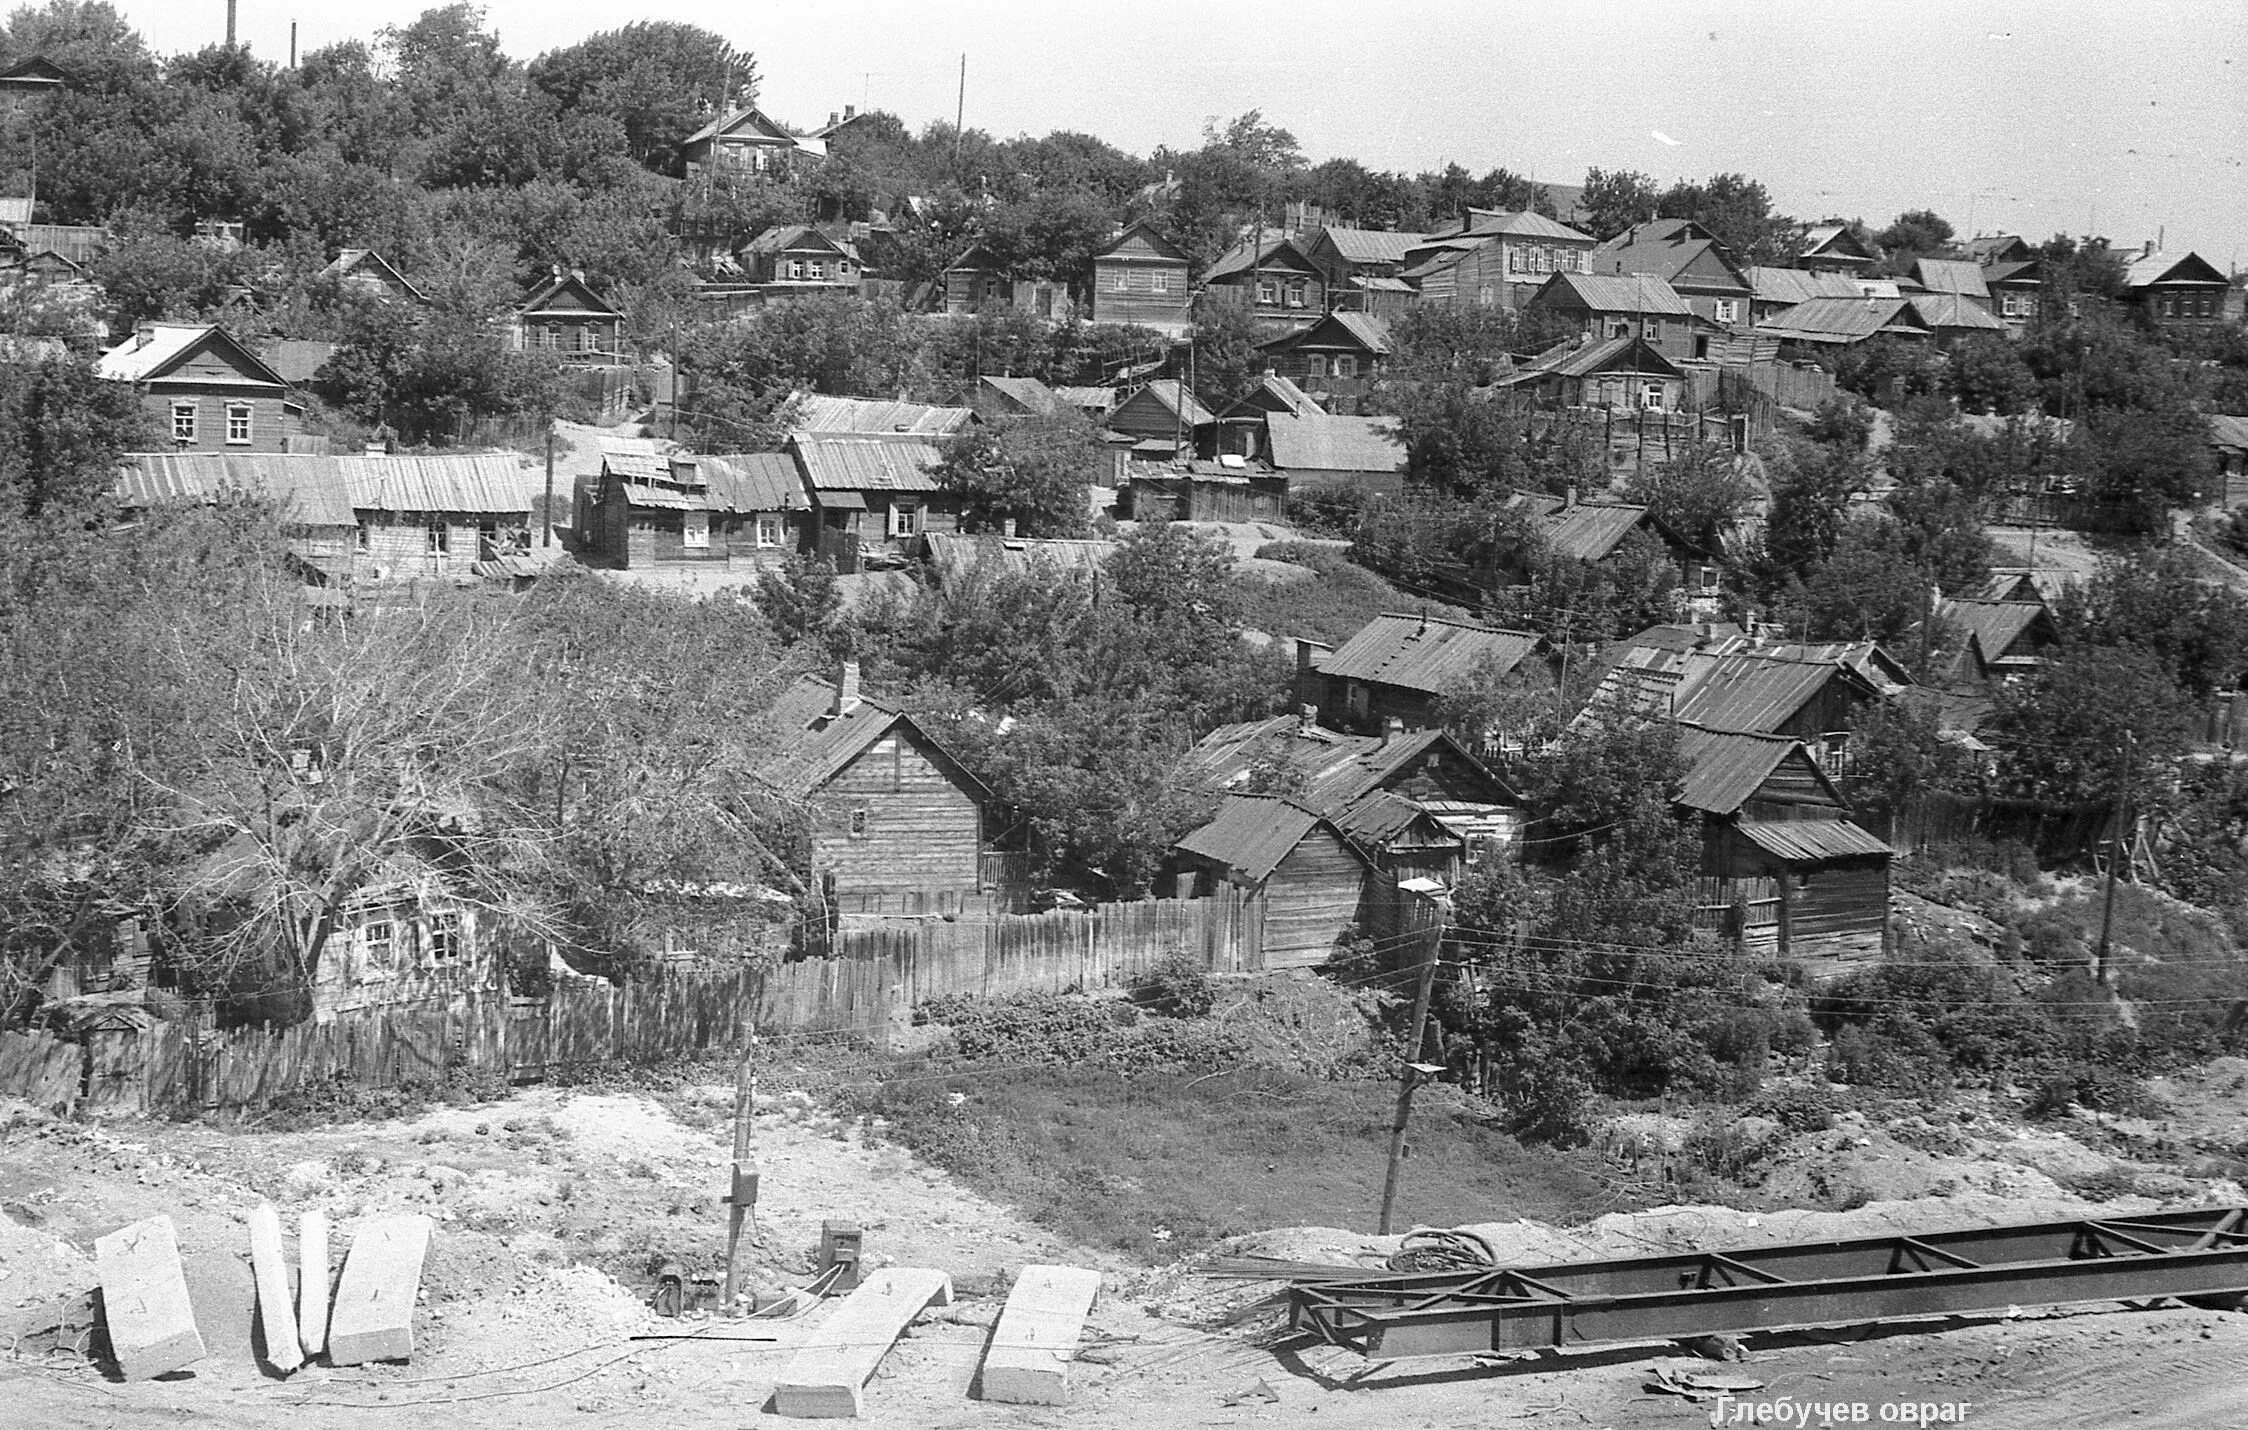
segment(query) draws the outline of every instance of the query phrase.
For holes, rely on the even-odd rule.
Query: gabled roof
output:
[[[1775,821],[1743,820],[1735,826],[1738,833],[1776,858],[1789,863],[1813,863],[1845,858],[1894,857],[1895,851],[1880,838],[1845,819],[1794,819]]]
[[[1201,277],[1200,282],[1207,284],[1249,273],[1252,269],[1261,270],[1277,268],[1284,271],[1314,274],[1320,272],[1291,237],[1281,235],[1266,240],[1260,247],[1247,240],[1238,244],[1219,257]]]
[[[1471,236],[1506,236],[1591,245],[1594,241],[1591,236],[1531,210],[1497,211],[1470,209],[1464,233]]]
[[[1871,262],[1874,257],[1855,236],[1846,223],[1829,222],[1810,227],[1805,233],[1801,254],[1804,258],[1816,257],[1832,261]]]
[[[363,273],[389,286],[397,286],[417,302],[427,301],[423,292],[374,250],[346,248],[340,251],[336,259],[324,268],[319,276],[339,280]]]
[[[67,84],[70,77],[66,72],[42,55],[34,54],[0,68],[0,89],[51,90]]]
[[[518,305],[519,314],[581,315],[618,318],[622,313],[591,290],[582,273],[567,270],[550,273],[536,282]]]
[[[1599,246],[1588,265],[1599,272],[1646,275],[1674,283],[1705,258],[1720,270],[1717,274],[1692,274],[1694,287],[1752,292],[1750,281],[1715,237],[1688,219],[1667,219],[1633,226]]]
[[[2041,279],[2041,261],[2034,257],[2020,261],[1995,261],[1985,265],[1985,286],[1995,287],[2002,284],[2018,283],[2037,284]]]
[[[1675,378],[1683,377],[1682,370],[1636,334],[1593,342],[1565,340],[1535,357],[1501,380],[1500,386],[1516,385],[1549,376],[1579,378],[1606,372],[1624,372]]]
[[[2020,235],[1983,235],[1970,240],[1966,247],[1970,257],[1985,265],[2033,261],[2036,250]]]
[[[1408,456],[1393,419],[1330,415],[1315,411],[1309,413],[1273,412],[1265,418],[1271,463],[1276,469],[1302,471],[1396,472],[1404,469]]]
[[[2163,282],[2225,285],[2228,281],[2224,274],[2197,253],[2190,251],[2181,255],[2173,256],[2158,252],[2146,254],[2130,262],[2126,271],[2125,286],[2127,290],[2141,288]]]
[[[732,454],[696,456],[693,461],[707,488],[707,507],[712,510],[744,513],[805,510],[809,506],[796,460],[786,451],[767,451]]]
[[[2002,321],[1964,294],[1944,292],[1910,294],[1904,301],[1928,329],[1965,329],[2003,332],[2006,327]]]
[[[1062,404],[1056,393],[1040,380],[1032,377],[992,376],[986,375],[980,379],[979,386],[998,394],[1009,403],[1025,412],[1044,415],[1054,413]]]
[[[2030,651],[2012,652],[2015,642],[2040,624],[2050,634],[2052,619],[2043,605],[2017,601],[1946,598],[1939,609],[1942,617],[1965,632],[1985,668],[2004,660],[2033,659]]]
[[[1759,302],[1793,305],[1814,298],[1856,299],[1862,295],[1854,280],[1842,273],[1765,265],[1744,270]]]
[[[1583,309],[1604,313],[1692,316],[1691,307],[1664,280],[1645,276],[1556,272],[1549,277],[1530,300],[1539,306]]]
[[[1023,574],[1042,566],[1067,573],[1095,573],[1101,571],[1117,544],[1107,540],[1039,539],[929,532],[922,537],[924,552],[940,586],[950,587],[979,571],[1001,574]]]
[[[815,493],[834,491],[881,491],[923,493],[940,490],[935,471],[944,459],[935,442],[920,438],[890,438],[799,433],[790,441],[807,483]]]
[[[1990,296],[1983,265],[1971,261],[1929,258],[1921,258],[1914,263],[1913,276],[1922,287],[1934,293],[1947,293],[1986,299]]]
[[[799,147],[816,154],[825,154],[825,146],[819,141],[794,134],[752,105],[740,108],[716,118],[688,137],[684,144],[689,146],[708,141],[724,141],[782,147]]]
[[[902,728],[941,756],[953,780],[984,805],[991,801],[990,791],[910,716],[881,701],[863,696],[840,715],[832,713],[838,687],[826,679],[804,674],[777,701],[769,717],[777,735],[767,761],[757,772],[758,777],[785,794],[798,799],[810,798],[844,768],[893,730]]]
[[[1268,371],[1260,380],[1257,386],[1219,414],[1220,420],[1238,417],[1255,417],[1277,412],[1311,415],[1324,413],[1318,403],[1289,379]]]
[[[1062,402],[1085,411],[1105,414],[1115,406],[1117,401],[1117,389],[1112,386],[1090,385],[1066,385],[1053,388],[1056,397]]]
[[[1389,613],[1375,617],[1318,666],[1326,676],[1389,685],[1433,695],[1444,693],[1488,662],[1500,673],[1512,670],[1537,650],[1542,638],[1534,634],[1421,615]]]
[[[2210,445],[2226,451],[2248,452],[2248,416],[2211,414],[2205,417]]]
[[[835,396],[817,393],[799,393],[792,400],[790,428],[798,432],[829,434],[940,436],[958,431],[972,421],[975,413],[968,407],[949,407],[910,402]]]
[[[514,453],[473,453],[419,456],[185,453],[130,455],[120,467],[118,494],[128,505],[155,500],[208,500],[229,489],[289,501],[299,520],[311,525],[346,526],[357,524],[356,511],[432,513],[529,514],[537,478],[527,460]]]
[[[1130,224],[1108,245],[1093,256],[1092,262],[1164,262],[1191,263],[1189,256],[1148,221],[1143,219]],[[1143,239],[1148,246],[1156,251],[1152,254],[1127,253],[1120,251],[1136,238]]]
[[[1769,734],[1794,716],[1832,680],[1844,680],[1870,697],[1892,674],[1854,646],[1765,646],[1734,639],[1679,648],[1673,641],[1635,642],[1616,656],[1574,723],[1594,726],[1615,719],[1671,718],[1713,730]]]
[[[772,227],[761,232],[741,248],[740,252],[756,254],[777,254],[787,252],[820,252],[831,253],[857,261],[858,256],[853,245],[838,239],[809,224],[792,224]]]
[[[1180,839],[1173,848],[1218,863],[1245,882],[1258,883],[1268,878],[1308,835],[1323,825],[1349,845],[1333,822],[1285,798],[1271,795],[1232,795],[1221,801],[1216,814],[1209,822]]]
[[[1558,555],[1584,561],[1600,561],[1614,552],[1632,532],[1648,521],[1648,506],[1601,502],[1566,503],[1565,499],[1542,494],[1519,493],[1509,498],[1506,505],[1530,512],[1536,518],[1550,547]]]
[[[1378,849],[1417,830],[1421,837],[1413,842],[1424,846],[1431,843],[1464,845],[1464,837],[1448,828],[1419,803],[1391,791],[1378,789],[1365,794],[1332,815],[1332,822],[1345,838],[1363,849]]]
[[[511,451],[438,455],[335,458],[349,478],[352,504],[355,509],[394,512],[528,514],[541,477],[527,459]]]
[[[1258,345],[1259,351],[1274,353],[1301,348],[1355,347],[1377,357],[1392,352],[1393,345],[1388,325],[1381,319],[1367,314],[1348,312],[1329,313],[1302,331],[1269,340]]]
[[[1189,426],[1214,421],[1216,417],[1177,379],[1158,379],[1148,383],[1116,405],[1112,418],[1126,407],[1145,400],[1159,405],[1163,410],[1180,418]]]
[[[1407,252],[1424,241],[1427,236],[1419,233],[1380,231],[1330,226],[1321,230],[1321,235],[1344,261],[1351,264],[1393,264],[1402,262]]]
[[[286,388],[285,380],[240,341],[215,324],[182,325],[154,323],[102,355],[95,367],[99,377],[121,381],[146,382],[164,379],[199,353],[210,352],[237,369],[242,385]]]
[[[1840,806],[1843,802],[1798,739],[1778,735],[1688,727],[1680,729],[1679,746],[1688,768],[1676,804],[1719,816],[1734,814],[1786,762],[1800,759]]]
[[[1927,330],[1917,325],[1918,314],[1913,312],[1903,298],[1812,298],[1775,314],[1755,327],[1758,334],[1807,342],[1850,343],[1864,340],[1883,332],[1925,337]]]
[[[1465,768],[1489,788],[1495,802],[1514,803],[1520,798],[1449,733],[1435,728],[1392,737],[1346,734],[1311,723],[1293,714],[1218,727],[1198,741],[1181,762],[1180,772],[1197,787],[1214,794],[1235,791],[1258,768],[1281,768],[1293,775],[1301,787],[1293,797],[1306,808],[1336,817],[1432,749],[1439,749],[1455,768]]]

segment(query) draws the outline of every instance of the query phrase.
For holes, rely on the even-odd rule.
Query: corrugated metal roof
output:
[[[1842,676],[1845,668],[1836,663],[1779,659],[1747,652],[1718,656],[1697,652],[1688,656],[1687,676],[1675,706],[1676,719],[1718,730],[1770,732],[1801,710],[1829,681]]]
[[[131,509],[169,503],[211,501],[226,493],[240,493],[280,503],[291,518],[308,526],[351,527],[358,522],[350,498],[350,484],[341,464],[352,459],[281,454],[237,454],[206,452],[130,454],[121,459],[115,489],[120,503]]]
[[[981,378],[981,384],[1000,394],[1029,413],[1048,414],[1056,410],[1061,401],[1056,392],[1034,377],[988,376]]]
[[[1855,282],[1846,275],[1829,270],[1813,271],[1789,267],[1759,266],[1745,270],[1759,302],[1793,305],[1815,298],[1855,299],[1862,296]]]
[[[1593,342],[1568,339],[1537,355],[1519,371],[1503,379],[1501,385],[1514,385],[1554,375],[1579,378],[1609,371],[1629,372],[1671,378],[1683,377],[1681,369],[1637,335],[1626,335]]]
[[[672,477],[669,461],[665,456],[652,452],[609,450],[602,453],[602,464],[604,472],[638,481],[670,481]]]
[[[1580,501],[1570,505],[1564,499],[1542,494],[1520,493],[1508,499],[1507,505],[1528,510],[1535,516],[1549,545],[1557,554],[1583,561],[1598,561],[1608,556],[1647,518],[1648,508],[1643,505]]]
[[[2005,324],[1967,296],[1959,293],[1939,292],[1911,295],[1904,300],[1928,328],[1961,328],[1989,331],[2005,331]]]
[[[1932,292],[1957,294],[1969,297],[1986,299],[1990,296],[1984,271],[1980,264],[1973,261],[1923,258],[1915,262],[1914,276],[1921,285]]]
[[[1414,801],[1386,790],[1374,790],[1350,803],[1333,816],[1333,823],[1344,836],[1363,848],[1376,849],[1395,841],[1418,828],[1423,836],[1421,843],[1458,840],[1459,836],[1447,829]]]
[[[1214,819],[1180,839],[1175,848],[1222,864],[1249,883],[1264,881],[1313,829],[1328,821],[1282,797],[1262,795],[1231,795],[1221,802]]]
[[[1272,412],[1265,418],[1272,464],[1276,469],[1369,472],[1396,472],[1404,469],[1408,456],[1392,419],[1330,415],[1314,410],[1307,412]]]
[[[1215,415],[1176,379],[1157,379],[1146,384],[1117,404],[1117,410],[1144,397],[1191,426],[1215,420]]]
[[[2248,451],[2248,416],[2213,414],[2204,419],[2207,425],[2211,445],[2226,450]]]
[[[1895,852],[1885,842],[1860,827],[1840,819],[1767,822],[1745,821],[1735,826],[1742,835],[1777,858],[1792,863],[1813,863],[1845,858],[1890,857]]]
[[[1697,288],[1752,292],[1753,288],[1716,241],[1685,220],[1664,220],[1635,226],[1600,246],[1586,264],[1600,273],[1639,274],[1672,282],[1706,254],[1713,256],[1724,271],[1720,278],[1697,274],[1693,283]]]
[[[950,586],[978,570],[994,573],[1020,574],[1041,566],[1071,572],[1092,572],[1100,570],[1116,544],[1105,540],[1025,539],[987,535],[962,535],[954,533],[928,533],[923,537],[926,553],[941,585]]]
[[[2175,256],[2158,251],[2131,260],[2126,271],[2126,288],[2134,289],[2165,281],[2223,284],[2224,273],[2192,250]],[[2193,269],[2198,267],[2207,274],[2190,272],[2182,274],[2175,271],[2181,268]]]
[[[878,435],[942,435],[955,432],[973,420],[972,409],[899,401],[833,396],[814,392],[796,395],[791,408],[791,429],[800,433]]]
[[[2007,656],[2010,646],[2045,615],[2044,606],[2023,602],[1946,598],[1940,608],[1941,617],[1962,629],[1976,646],[1984,663],[1989,664]]]
[[[342,465],[350,484],[352,506],[357,509],[395,512],[528,514],[543,477],[528,460],[510,452],[448,455],[334,458]]]
[[[1319,665],[1322,672],[1329,676],[1390,685],[1431,694],[1443,693],[1489,662],[1499,674],[1511,670],[1534,652],[1541,638],[1533,634],[1409,614],[1383,614],[1371,621]]]
[[[711,510],[746,513],[807,510],[809,505],[796,459],[786,451],[699,456],[694,460],[708,487],[708,504]]]
[[[1419,233],[1379,231],[1352,228],[1328,227],[1323,232],[1341,258],[1352,264],[1401,263],[1408,252],[1425,241],[1427,235]]]
[[[1775,735],[1691,728],[1680,731],[1680,751],[1688,766],[1676,804],[1718,815],[1732,815],[1767,781],[1782,762],[1796,755],[1809,762],[1800,740]]]
[[[1470,211],[1475,215],[1466,232],[1473,235],[1502,235],[1576,243],[1590,245],[1593,241],[1591,236],[1546,217],[1531,209],[1496,213]]]
[[[1117,388],[1109,386],[1060,386],[1052,389],[1056,397],[1065,403],[1085,410],[1105,413],[1115,406],[1117,399]]]
[[[942,453],[934,442],[915,438],[892,439],[852,436],[798,435],[791,442],[806,480],[814,491],[889,491],[926,493],[939,490],[934,471],[943,462]]]
[[[1341,312],[1330,315],[1330,320],[1341,327],[1374,354],[1388,354],[1392,349],[1392,342],[1387,322],[1368,314]]]
[[[1776,314],[1754,329],[1758,334],[1802,340],[1844,343],[1862,340],[1882,331],[1924,335],[1908,315],[1906,302],[1898,298],[1853,297],[1822,297],[1808,299]]]
[[[1223,254],[1204,272],[1199,281],[1206,284],[1248,271],[1253,267],[1260,269],[1276,268],[1276,261],[1284,255],[1294,264],[1293,268],[1280,268],[1276,271],[1318,272],[1316,268],[1292,239],[1284,234],[1267,239],[1252,255],[1252,242],[1244,240]]]
[[[1534,299],[1543,306],[1558,306],[1556,299],[1563,295],[1573,297],[1578,305],[1595,312],[1679,316],[1691,316],[1693,310],[1664,279],[1644,276],[1561,272],[1552,275]]]
[[[700,493],[663,485],[623,482],[615,490],[619,491],[630,506],[654,509],[702,511],[707,509],[705,497]]]

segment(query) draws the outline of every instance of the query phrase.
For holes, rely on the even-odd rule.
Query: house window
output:
[[[1287,293],[1287,306],[1296,309],[1308,307],[1308,291],[1307,280],[1297,279],[1289,283]]]
[[[756,544],[760,547],[779,547],[782,543],[783,522],[780,516],[772,514],[761,514],[756,519]]]
[[[1280,290],[1278,281],[1273,279],[1258,279],[1256,286],[1256,301],[1261,305],[1277,305],[1280,300]]]
[[[584,352],[598,350],[598,341],[594,328],[589,324],[577,326],[575,333],[577,351]]]
[[[1334,375],[1339,378],[1355,378],[1358,370],[1358,359],[1351,355],[1338,355],[1334,360]]]
[[[1306,357],[1306,375],[1313,378],[1322,378],[1326,376],[1326,360],[1323,354],[1311,354]]]
[[[1640,404],[1643,409],[1659,411],[1664,408],[1663,392],[1659,384],[1647,383],[1640,387]]]
[[[197,438],[198,403],[192,400],[173,403],[171,409],[171,424],[173,441],[181,443],[194,443]]]
[[[457,912],[448,911],[433,913],[428,920],[426,953],[428,961],[434,964],[450,963],[459,957],[461,950],[461,915]]]
[[[2162,295],[2159,299],[2159,310],[2160,316],[2167,317],[2175,316],[2175,299],[2169,295]]]
[[[538,332],[539,346],[543,349],[552,350],[559,347],[559,330],[557,326],[550,325],[541,328]]]
[[[360,931],[362,976],[366,978],[388,978],[393,973],[397,941],[395,924],[389,920],[377,920],[365,924]]]
[[[355,529],[355,545],[357,550],[364,552],[370,550],[370,529],[366,522],[360,522]]]
[[[894,538],[903,538],[915,535],[920,530],[920,510],[915,506],[899,504],[891,507],[889,512],[890,520],[889,535]]]
[[[1713,595],[1718,593],[1720,585],[1720,571],[1714,564],[1704,563],[1699,570],[1699,584],[1701,592],[1706,595]]]
[[[682,512],[682,530],[684,547],[689,550],[709,550],[710,540],[708,512]]]
[[[1729,325],[1737,321],[1738,307],[1737,300],[1719,299],[1713,302],[1714,320],[1719,323]]]
[[[253,417],[254,409],[251,403],[229,403],[226,407],[226,442],[231,445],[246,445],[252,442]]]
[[[1607,336],[1612,339],[1629,336],[1630,326],[1628,319],[1617,318],[1609,321],[1607,325]]]
[[[1492,306],[1494,299],[1494,290],[1492,285],[1485,284],[1478,286],[1477,301],[1480,306]]]
[[[1158,271],[1150,274],[1150,281],[1151,291],[1161,294],[1169,292],[1169,273]]]
[[[808,277],[814,281],[825,281],[827,275],[826,270],[826,265],[824,261],[815,260],[808,263]]]
[[[1642,336],[1649,342],[1659,341],[1661,334],[1661,325],[1658,319],[1649,318],[1644,320],[1642,326]]]
[[[848,832],[851,837],[858,838],[865,837],[869,829],[869,810],[863,805],[850,810],[848,825]]]
[[[449,526],[441,519],[431,519],[425,527],[425,548],[427,553],[433,555],[443,555],[449,553]]]
[[[783,274],[786,279],[793,280],[800,280],[803,276],[803,263],[799,260],[790,259],[785,262],[783,268]]]
[[[1118,268],[1115,272],[1112,287],[1113,291],[1120,292],[1129,291],[1130,283],[1129,269]]]
[[[1510,249],[1507,254],[1507,269],[1511,272],[1524,272],[1523,256],[1520,251]]]

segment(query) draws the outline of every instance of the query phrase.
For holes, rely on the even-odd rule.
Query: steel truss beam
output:
[[[2248,1293],[2248,1209],[2237,1206],[2109,1219],[2001,1226],[1910,1236],[1793,1244],[1484,1271],[1402,1275],[1298,1284],[1288,1290],[1291,1325],[1376,1360],[1626,1341],[1667,1340],[1741,1331],[1868,1323],[2019,1306]]]

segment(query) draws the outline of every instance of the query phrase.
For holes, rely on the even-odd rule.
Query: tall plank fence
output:
[[[1264,901],[1224,890],[1212,898],[1118,903],[1032,915],[914,921],[837,934],[832,957],[710,971],[671,970],[621,983],[569,978],[540,1000],[490,991],[342,1012],[330,1022],[223,1030],[196,1016],[156,1023],[97,1049],[40,1031],[0,1033],[0,1092],[54,1109],[123,1113],[254,1107],[340,1081],[371,1089],[438,1083],[457,1070],[535,1082],[577,1069],[735,1050],[754,1029],[762,1037],[835,1033],[873,1038],[910,1024],[915,1008],[943,995],[993,995],[1126,988],[1174,956],[1220,973],[1261,971]]]

